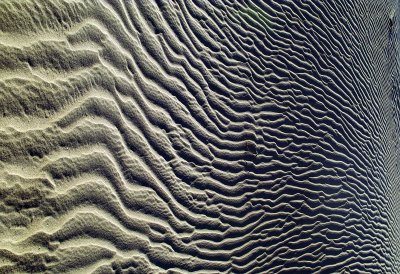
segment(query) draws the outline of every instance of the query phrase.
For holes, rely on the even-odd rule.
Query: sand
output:
[[[143,1],[97,0],[4,0],[0,2],[0,273],[400,273],[400,105],[399,2],[394,0],[310,1],[147,0]]]

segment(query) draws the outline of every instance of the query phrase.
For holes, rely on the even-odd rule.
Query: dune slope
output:
[[[399,0],[316,1],[204,0],[2,0],[0,4],[0,273],[338,273],[400,273],[400,105]]]

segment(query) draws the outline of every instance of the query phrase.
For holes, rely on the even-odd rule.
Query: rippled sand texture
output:
[[[395,0],[320,1],[146,0],[1,0],[0,9],[0,273],[63,272],[96,273],[400,273],[400,175],[399,2]]]

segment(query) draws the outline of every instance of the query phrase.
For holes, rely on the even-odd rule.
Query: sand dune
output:
[[[0,273],[400,273],[400,149],[399,2],[395,0],[313,1],[145,0],[5,0],[0,2]]]

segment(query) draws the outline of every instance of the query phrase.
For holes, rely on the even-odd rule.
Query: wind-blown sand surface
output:
[[[400,107],[399,0],[284,1],[178,0],[1,0],[0,5],[0,273],[114,273],[400,273]]]

